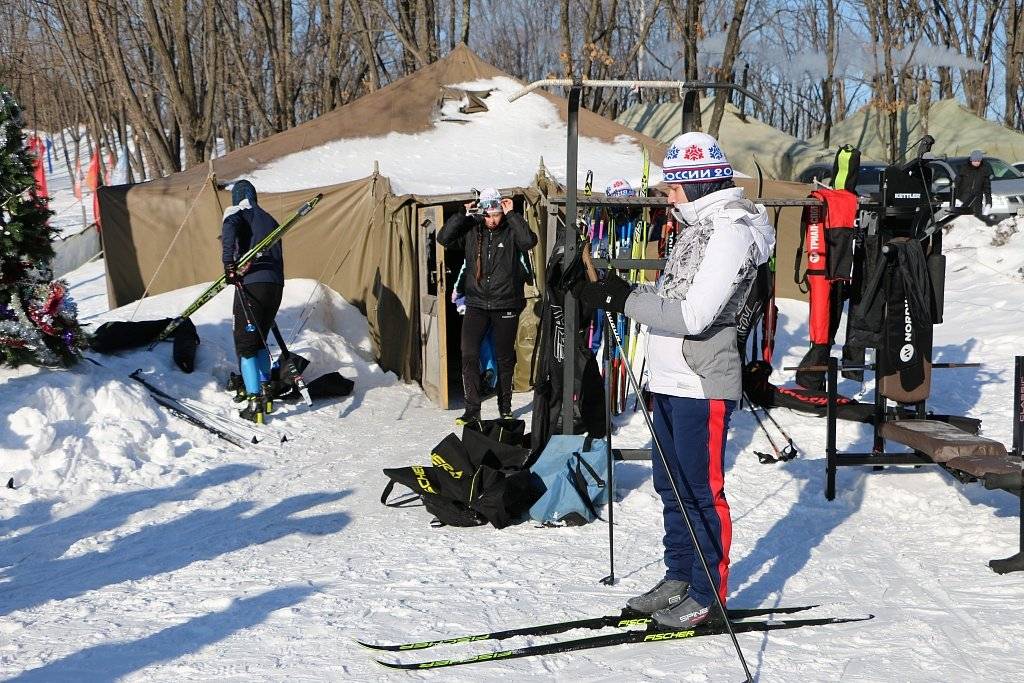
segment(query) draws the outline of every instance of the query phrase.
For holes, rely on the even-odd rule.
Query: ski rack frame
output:
[[[579,206],[589,206],[615,208],[666,207],[670,205],[665,197],[624,197],[588,196],[578,193],[575,197],[568,191],[563,195],[552,195],[547,198],[548,210],[548,234],[557,234],[560,228],[563,232],[562,240],[565,245],[563,267],[568,268],[577,253],[578,243],[575,221],[568,218],[575,215]],[[565,363],[563,368],[562,429],[564,434],[572,434],[574,397],[572,390],[575,383],[575,363]],[[603,259],[595,258],[592,263],[599,268],[662,270],[667,259],[641,259],[625,258]],[[822,201],[812,198],[758,198],[755,203],[778,209],[794,207],[821,206]],[[564,304],[564,315],[566,335],[578,326],[575,299],[571,292],[566,292]],[[617,460],[649,460],[651,456],[649,449],[612,449]],[[564,207],[565,221],[560,218],[560,207]],[[574,166],[570,163],[568,175],[576,176],[572,171]]]
[[[576,76],[572,78],[535,80],[507,98],[510,103],[539,88],[548,87],[569,87],[567,122],[565,221],[563,236],[563,267],[568,269],[578,253],[578,241],[576,235],[577,207],[583,203],[578,195],[578,121],[583,88],[669,89],[678,91],[681,95],[689,91],[708,90],[734,90],[759,103],[761,99],[743,86],[726,82],[653,80],[590,80]],[[562,433],[573,434],[573,417],[575,373],[574,363],[564,363],[562,410]],[[564,326],[567,335],[578,328],[576,301],[571,292],[566,292],[563,304]]]

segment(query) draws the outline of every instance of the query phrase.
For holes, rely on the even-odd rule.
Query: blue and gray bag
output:
[[[609,501],[608,478],[608,456],[606,442],[602,439],[595,439],[582,435],[553,435],[530,471],[544,482],[545,492],[530,509],[530,516],[533,520],[547,524],[564,524],[568,526],[578,526],[600,518],[597,509]]]

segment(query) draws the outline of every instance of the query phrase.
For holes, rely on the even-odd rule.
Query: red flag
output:
[[[41,198],[48,197],[48,192],[47,183],[43,161],[45,154],[45,143],[38,136],[34,135],[29,140],[28,147],[30,152],[35,155],[34,167],[35,189],[36,196]]]
[[[98,147],[93,150],[86,176],[86,185],[89,190],[95,193],[97,187],[102,183],[101,176],[101,159]]]
[[[100,221],[100,215],[97,188],[102,185],[101,168],[102,170],[102,162],[98,145],[93,151],[86,177],[86,185],[93,195],[93,213],[94,221],[99,227]]]

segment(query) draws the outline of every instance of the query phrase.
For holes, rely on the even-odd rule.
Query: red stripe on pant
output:
[[[720,536],[719,540],[722,553],[718,566],[719,582],[717,589],[723,604],[726,602],[728,590],[729,554],[731,543],[732,529],[730,508],[724,492],[724,476],[723,469],[725,434],[725,421],[726,409],[725,402],[721,400],[710,400],[708,423],[709,483],[714,503],[714,508],[720,524]]]

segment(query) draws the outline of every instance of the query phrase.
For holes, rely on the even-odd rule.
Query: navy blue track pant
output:
[[[709,583],[679,509],[665,468],[657,454],[652,454],[654,487],[663,500],[664,512],[666,578],[690,582],[689,595],[702,605],[712,605],[716,590],[724,603],[726,599],[730,548],[732,532],[730,510],[724,491],[724,456],[728,423],[736,401],[686,398],[654,394],[654,426],[676,485],[714,580],[713,585]]]

